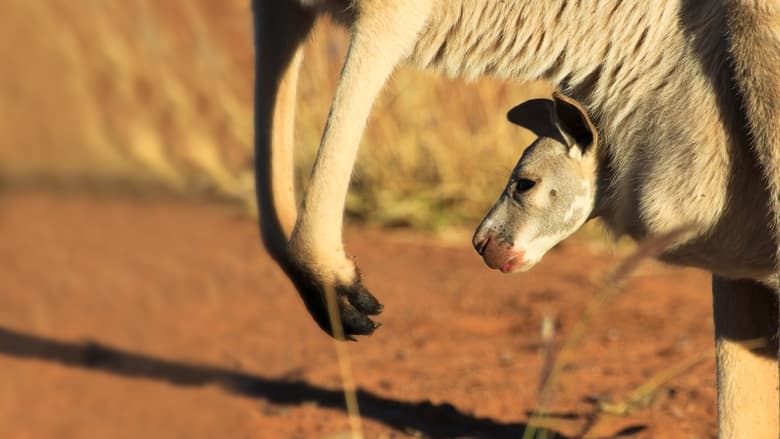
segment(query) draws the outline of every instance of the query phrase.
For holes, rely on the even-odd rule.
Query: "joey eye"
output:
[[[522,193],[526,192],[531,189],[536,185],[536,181],[523,178],[521,178],[516,181],[515,190],[517,192]]]
[[[515,186],[512,195],[515,199],[519,201],[518,198],[522,195],[527,192],[531,189],[536,185],[536,181],[529,179],[524,178],[520,178],[515,182]]]

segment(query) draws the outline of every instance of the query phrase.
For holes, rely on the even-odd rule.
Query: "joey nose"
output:
[[[480,255],[484,255],[485,250],[488,245],[490,241],[490,236],[485,236],[483,237],[475,235],[472,241],[473,246]]]

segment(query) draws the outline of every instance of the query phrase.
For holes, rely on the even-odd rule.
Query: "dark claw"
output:
[[[374,322],[369,318],[354,307],[348,303],[341,303],[340,306],[342,322],[345,335],[371,335],[380,325]]]
[[[337,294],[344,295],[348,298],[350,304],[362,313],[370,315],[377,315],[382,312],[383,306],[379,302],[358,280],[348,287],[337,287]]]
[[[381,325],[372,321],[367,315],[376,315],[380,313],[383,307],[378,301],[360,282],[359,278],[349,285],[337,285],[335,288],[345,339],[354,341],[353,335],[370,335]],[[331,326],[326,304],[325,293],[323,286],[314,275],[292,264],[285,264],[285,270],[294,284],[306,307],[320,328],[332,336],[334,336]]]

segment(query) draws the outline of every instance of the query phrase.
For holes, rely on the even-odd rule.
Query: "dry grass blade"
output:
[[[627,397],[616,403],[600,400],[596,402],[595,410],[590,421],[584,427],[579,436],[588,438],[591,431],[595,430],[602,414],[614,416],[625,416],[644,406],[668,383],[678,377],[683,375],[695,367],[714,356],[712,349],[707,349],[688,359],[659,372],[633,390]],[[764,337],[741,342],[746,349],[755,350],[766,347],[767,341]]]
[[[599,412],[617,416],[624,416],[631,413],[645,401],[648,401],[661,387],[675,378],[682,375],[704,361],[713,357],[714,353],[712,349],[707,349],[688,359],[658,373],[639,386],[620,402],[616,403],[610,403],[606,401],[597,401],[597,408]],[[759,338],[746,341],[741,344],[747,349],[754,350],[760,349],[767,346],[767,340],[764,338]]]
[[[345,336],[341,319],[338,309],[337,299],[335,291],[333,287],[329,286],[326,289],[326,299],[329,318],[335,339],[335,346],[342,382],[352,439],[363,439],[362,426],[358,403],[354,378],[352,371],[350,358],[345,342]]]
[[[554,369],[556,354],[554,338],[555,336],[555,321],[553,315],[547,314],[542,317],[541,336],[541,348],[543,360],[539,383],[539,396],[543,394],[546,385]]]
[[[523,439],[545,439],[549,437],[550,430],[535,427],[545,418],[553,399],[552,384],[556,382],[569,358],[572,352],[587,332],[587,329],[594,318],[602,309],[606,303],[618,293],[622,284],[639,265],[644,260],[657,257],[689,231],[690,227],[684,226],[665,234],[658,236],[641,243],[637,249],[620,263],[611,273],[607,275],[601,287],[590,301],[582,315],[563,344],[550,371],[543,374],[543,380],[540,386],[541,390],[534,413],[529,419],[528,426],[523,435]]]
[[[4,0],[0,18],[0,58],[5,61],[0,80],[0,177],[12,185],[50,182],[94,189],[110,187],[123,191],[203,196],[254,205],[252,165],[253,114],[253,36],[247,0],[171,2],[104,0],[87,0],[88,8],[74,8],[67,0]],[[538,84],[514,86],[495,81],[450,81],[401,67],[377,102],[355,169],[348,213],[366,221],[437,229],[478,219],[491,204],[521,152],[519,148],[530,143],[531,134],[505,121],[504,111],[528,98],[549,95],[550,89]],[[324,19],[317,25],[307,46],[298,89],[299,103],[296,110],[296,165],[301,189],[306,185],[346,51],[347,34]],[[42,30],[18,45],[18,37],[33,28]]]
[[[673,379],[682,375],[713,356],[712,349],[707,349],[690,358],[656,374],[648,380],[640,385],[625,398],[621,401],[617,403],[610,403],[606,401],[598,401],[597,404],[598,413],[604,413],[617,416],[623,416],[628,415],[651,399],[662,387]]]

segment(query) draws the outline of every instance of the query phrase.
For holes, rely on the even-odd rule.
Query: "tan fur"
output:
[[[780,3],[770,0],[734,0],[729,2],[729,27],[731,39],[731,50],[737,83],[742,96],[742,104],[746,112],[745,118],[750,129],[753,150],[763,172],[764,180],[769,192],[770,222],[774,229],[774,239],[776,255],[776,263],[780,262],[780,79]],[[777,397],[778,385],[775,380],[765,384],[770,390],[774,388],[773,398],[766,401],[768,413],[763,422],[773,422],[775,434],[780,428],[780,402]],[[749,412],[753,407],[727,407],[728,403],[735,404],[724,391],[719,397],[719,411],[724,412],[731,408]],[[778,363],[762,364],[766,372],[748,371],[752,376],[777,377]],[[729,369],[722,373],[719,366],[719,383],[725,382],[730,373]],[[739,389],[754,388],[750,383],[739,383],[734,386]],[[750,423],[747,419],[739,418],[740,422]],[[721,424],[721,431],[730,426]],[[776,338],[778,325],[773,328]],[[776,350],[774,355],[780,355]]]
[[[335,286],[347,333],[366,334],[375,328],[368,316],[382,309],[361,285],[353,262],[346,256],[341,239],[342,212],[353,163],[371,104],[395,66],[403,61],[448,75],[470,78],[489,75],[515,80],[544,79],[585,104],[599,129],[615,182],[632,182],[611,187],[602,215],[613,232],[641,239],[692,224],[692,231],[662,258],[668,261],[705,268],[724,278],[750,278],[773,286],[777,285],[777,249],[770,230],[780,219],[780,131],[776,104],[780,98],[777,13],[772,1],[661,0],[650,2],[635,0],[536,1],[518,0],[254,0],[258,55],[257,128],[258,191],[265,244],[290,276],[315,319],[326,330],[323,295],[325,286]],[[292,109],[299,43],[310,28],[311,16],[327,12],[352,29],[351,43],[300,214],[296,216],[292,190]],[[729,322],[751,322],[750,310],[716,309],[716,327],[726,333]],[[730,382],[727,398],[740,398],[750,393],[749,381],[729,380],[729,361],[722,361],[721,383]],[[738,424],[737,402],[720,400],[720,426]],[[764,422],[744,437],[777,437],[776,422]],[[773,383],[777,376],[760,367],[754,371]],[[288,243],[290,223],[297,218]],[[754,284],[744,290],[763,288]]]

